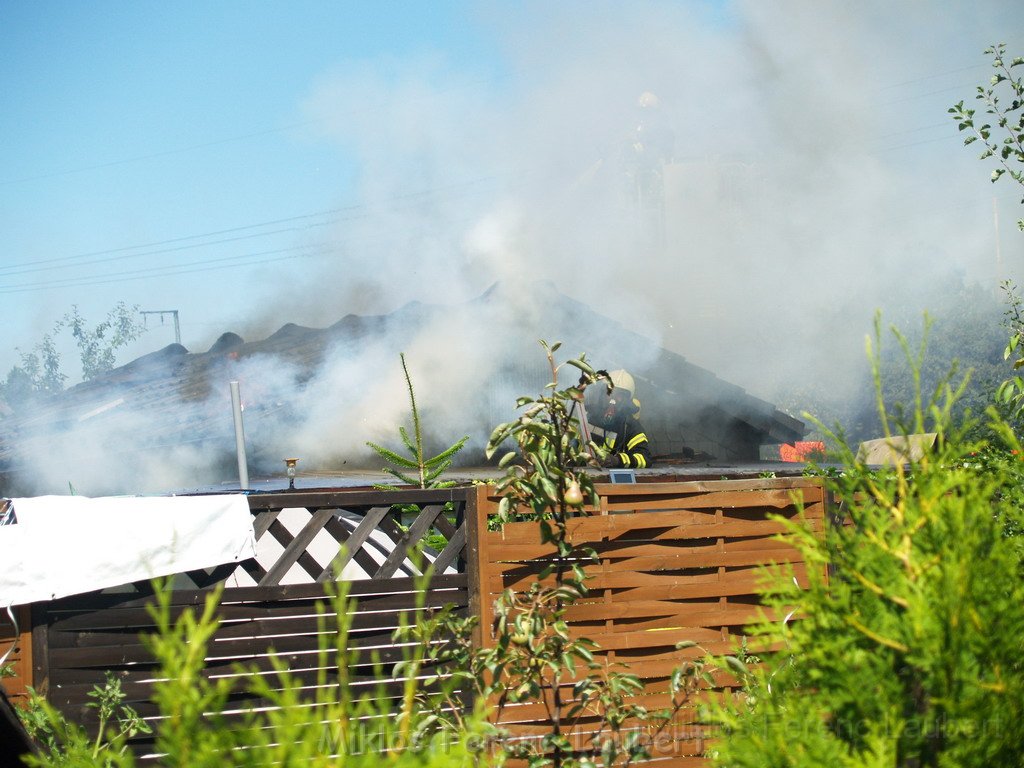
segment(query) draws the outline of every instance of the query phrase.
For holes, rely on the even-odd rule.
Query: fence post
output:
[[[488,559],[484,539],[487,532],[487,517],[490,506],[489,499],[489,486],[482,484],[474,487],[467,496],[465,521],[466,527],[466,567],[469,609],[471,615],[479,617],[479,621],[474,629],[472,641],[475,648],[483,648],[489,637],[492,620],[493,607],[489,598],[489,589],[487,583]]]
[[[9,664],[13,672],[13,676],[4,679],[0,684],[11,701],[18,702],[23,701],[27,695],[27,688],[33,687],[32,640],[32,623],[29,605],[18,605],[6,609],[0,608],[0,660]]]
[[[30,610],[31,622],[31,683],[36,692],[43,697],[48,696],[49,690],[49,657],[47,603],[33,603]]]

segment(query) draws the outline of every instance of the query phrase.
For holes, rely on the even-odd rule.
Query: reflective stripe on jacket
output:
[[[625,418],[619,424],[619,431],[603,430],[603,437],[598,433],[602,431],[595,428],[594,433],[595,442],[609,453],[606,466],[628,468],[645,468],[651,464],[650,444],[641,424],[635,418]]]

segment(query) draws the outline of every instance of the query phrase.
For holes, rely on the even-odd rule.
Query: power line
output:
[[[878,140],[897,137],[912,133],[916,133],[928,130],[933,130],[939,128],[948,128],[952,126],[952,120],[947,120],[940,123],[936,123],[926,126],[921,126],[919,127],[877,136]]]
[[[976,70],[989,66],[986,64],[976,64],[973,65],[931,74],[929,75],[880,87],[879,91],[901,87],[947,76],[953,74],[959,74],[963,72]]]
[[[43,272],[70,266],[80,267],[189,250],[204,247],[293,232],[298,232],[341,222],[367,218],[374,213],[374,208],[391,203],[412,201],[424,198],[435,197],[439,194],[465,189],[501,178],[493,175],[462,182],[399,194],[369,203],[357,204],[288,217],[161,240],[137,245],[106,249],[66,256],[18,263],[0,267],[0,277]],[[203,239],[281,224],[314,219],[327,216],[334,216],[324,221],[312,222],[303,227],[289,227],[216,240]],[[175,245],[193,240],[203,240],[183,245]]]
[[[329,256],[339,253],[346,243],[330,243],[322,242],[223,257],[216,259],[205,259],[184,264],[149,267],[107,274],[74,278],[61,278],[53,280],[0,287],[0,295],[27,293],[45,290],[102,285],[138,280],[159,278],[272,263],[293,259]],[[408,233],[406,238],[409,242],[423,235],[422,231]],[[378,235],[372,234],[367,236],[370,240]],[[466,218],[455,223],[466,223]]]
[[[956,134],[952,134],[947,136],[943,136],[895,145],[878,149],[873,151],[874,155],[922,145],[931,143],[951,141],[960,137]]]
[[[124,158],[103,163],[41,174],[0,181],[0,186],[4,186],[31,181],[54,178],[124,165],[144,160],[159,158],[244,140],[295,129],[324,121],[324,119],[306,121],[276,128],[240,135],[158,152]]]
[[[155,267],[84,278],[66,278],[57,280],[0,287],[0,294],[28,293],[41,290],[100,285],[159,277],[163,277],[255,265],[303,257],[322,255],[328,251],[319,245],[321,251],[304,254],[295,254],[291,252],[315,247],[307,245],[225,257],[218,259],[197,261],[186,264],[160,267]],[[272,258],[256,258],[281,253],[291,254]]]
[[[977,87],[977,83],[970,83],[965,85],[958,85],[927,92],[904,96],[900,98],[893,99],[879,103],[879,106],[888,106],[951,92],[952,91],[962,92],[968,90],[973,93],[975,88]]]
[[[297,231],[297,228],[287,228],[273,231],[186,245],[176,247],[108,257],[79,263],[73,266],[90,266],[141,257],[166,254],[208,246],[218,245],[278,234]],[[59,267],[53,266],[36,267],[19,269],[0,267],[0,273],[4,273],[8,276],[50,271]]]
[[[89,252],[73,255],[19,263],[0,268],[0,272],[8,272],[25,267],[35,267],[42,264],[65,264],[71,261],[112,254],[126,253],[146,248],[152,248],[205,238],[228,234],[328,215],[358,208],[362,206],[352,206],[343,208],[327,209],[322,211],[217,230],[199,234],[188,235],[131,246],[126,246]],[[296,230],[298,228],[291,228],[268,233],[259,233],[253,236],[258,236]],[[137,256],[158,254],[165,251],[149,251],[144,253],[132,254]],[[200,243],[191,247],[197,247],[207,243]],[[228,242],[231,240],[215,241],[216,242]]]

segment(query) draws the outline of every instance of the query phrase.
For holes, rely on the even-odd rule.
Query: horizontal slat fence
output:
[[[464,617],[469,602],[466,571],[466,506],[473,493],[465,488],[440,491],[314,491],[249,496],[259,558],[181,575],[176,581],[202,587],[171,592],[172,617],[190,608],[199,613],[212,585],[248,583],[255,586],[225,587],[217,614],[221,622],[206,651],[206,678],[239,677],[238,664],[276,680],[271,654],[302,682],[302,693],[310,693],[324,672],[329,683],[340,676],[331,653],[322,669],[320,650],[324,632],[334,631],[332,577],[354,566],[363,577],[346,581],[350,615],[346,680],[353,692],[388,698],[399,695],[402,681],[389,679],[393,666],[406,652],[393,641],[394,630],[447,606]],[[158,666],[141,638],[156,629],[149,608],[153,598],[148,584],[136,584],[112,594],[95,593],[66,598],[35,606],[33,635],[38,653],[35,680],[55,707],[86,728],[95,728],[98,718],[89,693],[104,682],[107,670],[118,676],[128,704],[146,719],[159,714],[150,699]],[[238,679],[226,719],[243,717],[246,709],[266,704],[246,691],[245,679]],[[428,583],[416,551],[425,539],[432,544],[424,549],[434,569]],[[142,755],[152,752],[151,736],[140,736],[132,742],[133,750]],[[327,607],[322,619],[317,604]],[[380,674],[389,678],[382,686]]]
[[[88,728],[96,725],[96,711],[87,706],[93,686],[103,681],[105,671],[110,670],[120,679],[127,703],[148,719],[158,714],[150,700],[157,667],[141,637],[156,628],[147,608],[150,598],[94,595],[55,601],[47,611],[50,670],[48,699],[61,711]],[[274,678],[271,652],[301,681],[307,695],[321,672],[319,652],[322,632],[331,633],[335,623],[331,600],[322,584],[225,589],[218,614],[222,621],[207,648],[205,677],[236,677],[238,664]],[[418,580],[411,578],[352,582],[348,589],[354,611],[349,632],[348,678],[351,689],[371,691],[379,684],[375,664],[386,670],[402,658],[402,649],[395,646],[391,637],[401,620],[408,621],[450,604],[463,616],[468,602],[465,574],[435,576],[424,596],[420,594]],[[172,616],[187,608],[201,609],[206,591],[175,591],[172,596]],[[240,718],[242,709],[265,704],[246,692],[243,680],[229,702]],[[332,652],[325,667],[328,683],[339,679]],[[141,754],[150,750],[149,737],[140,737],[132,745]],[[326,604],[325,621],[318,614],[317,603]]]
[[[806,571],[797,551],[776,539],[784,526],[771,516],[794,519],[802,507],[807,526],[820,531],[825,524],[825,495],[818,480],[794,478],[632,485],[598,485],[599,506],[568,522],[568,540],[574,547],[594,549],[598,560],[585,563],[587,594],[567,610],[570,630],[599,644],[598,658],[611,664],[622,663],[645,684],[636,702],[653,709],[668,707],[670,673],[685,660],[709,653],[731,653],[760,609],[757,594],[763,564],[791,562],[797,579],[805,584]],[[504,590],[526,591],[554,556],[554,547],[541,544],[537,522],[508,522],[499,530],[487,531],[486,520],[499,501],[488,488],[480,488],[478,503],[481,626],[480,643],[494,644],[494,604]],[[705,733],[693,719],[693,710],[683,710],[652,748],[652,761],[671,768],[704,765]],[[544,704],[506,705],[498,718],[514,737],[536,736],[548,729]],[[576,726],[570,741],[586,749],[594,727],[593,719],[582,719]],[[678,650],[674,646],[681,641],[696,641],[700,647]],[[729,680],[722,676],[718,681],[718,690],[728,690]]]

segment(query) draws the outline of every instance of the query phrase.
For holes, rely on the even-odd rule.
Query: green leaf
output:
[[[725,659],[726,666],[732,671],[742,678],[743,678],[749,675],[749,670],[744,663],[734,656],[726,656]]]
[[[501,424],[494,429],[489,439],[485,452],[487,458],[491,458],[497,449],[508,437],[512,430],[509,424]]]

